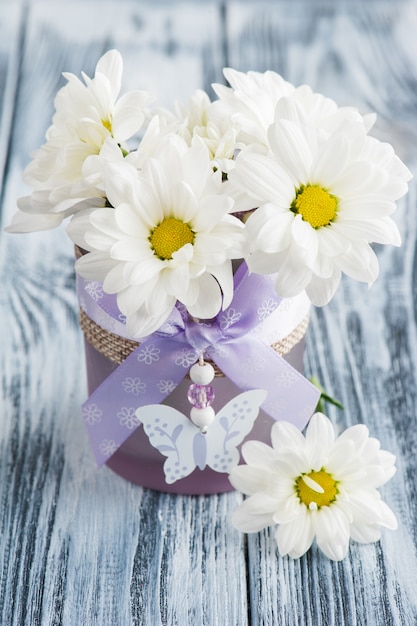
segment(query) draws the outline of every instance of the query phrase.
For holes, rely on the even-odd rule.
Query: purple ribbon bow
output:
[[[221,312],[211,322],[197,322],[189,318],[185,309],[174,308],[167,322],[157,331],[145,339],[90,396],[83,406],[83,415],[93,450],[99,467],[106,462],[140,424],[134,412],[141,406],[162,402],[182,380],[201,354],[211,359],[235,385],[244,390],[265,389],[268,395],[262,407],[274,420],[288,420],[303,429],[316,407],[320,393],[310,382],[272,349],[254,330],[265,317],[274,311],[280,302],[271,278],[249,273],[244,263],[236,273],[234,279],[234,297],[228,308]],[[80,302],[88,315],[103,327],[103,315],[113,331],[120,315],[115,297],[100,292],[100,283],[91,284],[79,278],[78,283]]]

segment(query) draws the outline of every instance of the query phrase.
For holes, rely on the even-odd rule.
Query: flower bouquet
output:
[[[180,493],[210,493],[232,489],[228,476],[240,460],[240,445],[249,436],[269,444],[272,423],[286,421],[301,431],[316,408],[320,393],[302,374],[303,343],[311,304],[323,307],[333,296],[343,274],[372,285],[378,274],[378,261],[370,243],[400,245],[400,235],[392,217],[398,199],[406,193],[410,174],[391,146],[368,135],[376,117],[362,115],[353,107],[342,107],[304,85],[296,88],[273,71],[263,73],[223,70],[229,86],[215,84],[216,101],[199,89],[184,108],[178,106],[174,112],[153,107],[151,94],[138,90],[119,97],[122,75],[122,55],[112,49],[99,60],[93,78],[64,74],[67,84],[57,93],[53,120],[43,145],[34,153],[24,177],[34,190],[20,201],[9,231],[22,232],[52,228],[69,218],[67,233],[75,245],[81,327],[84,331],[90,396],[82,408],[96,461],[145,486]]]

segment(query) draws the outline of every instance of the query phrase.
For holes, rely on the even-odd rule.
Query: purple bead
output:
[[[191,384],[189,388],[187,396],[189,401],[194,407],[199,408],[205,408],[211,405],[215,397],[215,393],[213,387],[209,385]]]

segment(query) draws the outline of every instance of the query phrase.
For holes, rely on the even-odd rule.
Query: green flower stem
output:
[[[343,410],[344,408],[343,404],[339,401],[328,394],[323,387],[316,376],[312,376],[309,378],[310,382],[321,392],[320,398],[316,407],[316,412],[324,413],[324,406],[326,402],[338,408]]]

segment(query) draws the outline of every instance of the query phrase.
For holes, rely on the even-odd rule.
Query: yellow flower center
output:
[[[316,471],[312,471],[308,474],[303,474],[296,479],[295,484],[297,494],[299,498],[305,505],[311,509],[315,509],[323,506],[327,506],[335,500],[338,493],[337,483],[331,475],[323,469]]]
[[[300,214],[304,220],[308,222],[314,229],[329,225],[334,219],[336,215],[338,202],[336,197],[318,185],[309,185],[300,187],[291,206],[291,210],[295,213]]]
[[[103,119],[102,121],[102,125],[111,133],[112,133],[112,124],[110,120],[108,119]]]
[[[173,253],[180,249],[186,244],[194,242],[194,233],[189,225],[173,217],[170,217],[163,220],[151,233],[150,240],[151,245],[156,255],[163,260],[168,260],[172,258]]]

